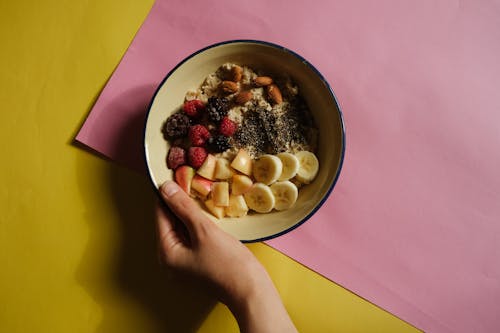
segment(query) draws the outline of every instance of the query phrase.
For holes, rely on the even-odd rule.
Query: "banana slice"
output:
[[[255,183],[249,191],[244,194],[244,198],[249,208],[259,213],[266,213],[270,212],[273,208],[275,204],[275,199],[270,187],[262,183]]]
[[[281,160],[276,156],[267,154],[263,155],[254,161],[253,168],[253,175],[256,181],[264,184],[269,185],[276,181],[280,176],[282,172],[283,166]]]
[[[296,176],[297,180],[305,184],[308,184],[313,181],[317,174],[319,169],[319,162],[316,156],[312,152],[306,151],[299,151],[295,155],[299,161],[299,169]]]
[[[283,152],[285,153],[280,153],[276,155],[281,161],[283,166],[282,168],[282,172],[278,180],[282,181],[287,180],[292,178],[296,175],[298,171],[300,166],[299,161],[296,156],[290,153],[289,153]]]
[[[292,207],[295,203],[298,197],[298,190],[296,186],[291,182],[287,180],[288,181],[280,181],[273,184],[270,187],[275,199],[275,203],[274,208],[279,211],[288,209]]]

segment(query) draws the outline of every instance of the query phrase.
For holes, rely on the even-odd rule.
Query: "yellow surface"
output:
[[[155,255],[154,232],[151,208],[155,198],[147,178],[128,171],[72,145],[72,140],[96,97],[122,56],[152,4],[152,0],[119,0],[23,1],[0,1],[1,72],[0,80],[1,128],[0,132],[2,184],[0,194],[0,332],[190,332],[237,332],[236,323],[225,307],[214,303],[202,290],[171,278],[159,269]],[[300,332],[416,332],[412,327],[262,244],[249,246],[269,270]]]

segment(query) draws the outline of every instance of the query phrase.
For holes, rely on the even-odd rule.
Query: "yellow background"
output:
[[[1,126],[0,131],[1,156],[0,171],[2,182],[0,189],[0,332],[188,332],[237,332],[237,324],[224,306],[215,304],[202,290],[171,277],[159,268],[155,254],[152,208],[155,196],[146,177],[124,169],[81,149],[73,144],[73,138],[154,1],[133,0],[9,1],[0,1],[1,72],[0,81]],[[417,332],[414,328],[262,244],[254,244],[249,247],[269,270],[293,319],[301,332]]]

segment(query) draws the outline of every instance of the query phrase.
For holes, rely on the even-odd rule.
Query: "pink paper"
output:
[[[79,141],[113,159],[139,169],[143,168],[142,151],[142,131],[146,108],[157,85],[168,71],[190,53],[212,43],[230,39],[260,39],[278,43],[298,52],[316,66],[330,82],[343,108],[347,131],[347,152],[340,180],[327,202],[311,220],[292,232],[267,243],[289,256],[416,326],[430,332],[500,332],[500,162],[500,5],[498,1],[260,1],[176,1],[158,0],[97,102],[77,137]]]

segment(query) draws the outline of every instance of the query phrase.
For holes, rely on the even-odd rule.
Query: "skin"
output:
[[[235,238],[221,230],[218,226],[208,219],[190,197],[173,182],[166,182],[159,190],[166,206],[159,203],[156,210],[158,235],[160,256],[165,264],[169,267],[180,272],[187,273],[206,283],[214,290],[217,297],[220,301],[226,304],[237,320],[241,332],[264,333],[297,332],[286,310],[272,281],[264,268],[247,248]]]

